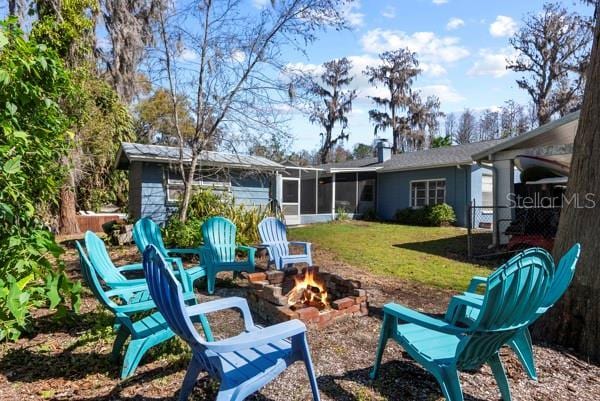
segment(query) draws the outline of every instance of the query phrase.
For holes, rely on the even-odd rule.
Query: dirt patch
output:
[[[48,311],[42,309],[36,313],[36,334],[12,344],[3,344],[0,349],[0,400],[170,400],[176,398],[190,355],[187,345],[175,339],[150,351],[133,377],[124,381],[118,380],[120,364],[111,362],[110,351],[114,337],[111,328],[112,319],[86,291],[83,298],[81,314],[64,325],[56,323]],[[360,280],[370,296],[369,316],[342,320],[322,330],[310,329],[309,340],[323,400],[355,401],[374,400],[443,400],[435,379],[404,354],[401,348],[391,342],[386,351],[380,380],[369,381],[368,372],[372,364],[381,322],[381,307],[391,300],[426,312],[443,313],[452,292],[417,285],[397,279],[372,275],[360,268],[343,263],[316,247],[313,259],[323,270]],[[600,368],[576,358],[566,350],[536,345],[534,349],[540,380],[535,382],[528,379],[514,355],[507,348],[501,352],[508,374],[514,400],[548,400],[600,399]],[[303,365],[297,363],[271,384],[248,399],[267,401],[309,400],[310,392]],[[466,400],[496,400],[500,397],[489,367],[485,367],[479,372],[461,375]],[[242,326],[238,313],[228,311],[209,316],[209,320],[219,338],[239,332]],[[198,294],[200,301],[235,295],[245,296],[246,290],[243,280],[232,281],[230,275],[223,275],[224,281],[218,283],[216,294],[210,298],[202,287]],[[202,374],[190,400],[214,400],[218,386]],[[139,260],[139,254],[132,246],[111,249],[111,255],[119,264]],[[69,250],[66,257],[70,275],[78,278],[78,264],[73,250]]]

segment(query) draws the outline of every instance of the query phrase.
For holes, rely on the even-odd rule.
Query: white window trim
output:
[[[298,201],[296,202],[283,202],[283,193],[282,196],[282,200],[281,205],[298,205],[299,207],[300,201],[300,194],[301,196],[300,189],[301,181],[300,177],[282,177],[282,181],[293,181],[297,181],[298,185]],[[283,182],[282,183],[282,188],[283,186]]]
[[[202,180],[200,181],[195,180],[191,185],[195,187],[212,188],[216,188],[225,190],[230,191],[231,187],[231,180],[228,176],[228,180],[223,182],[207,181]],[[170,173],[167,169],[167,186],[166,190],[167,194],[167,202],[170,203],[178,202],[180,199],[173,199],[170,194],[170,189],[173,187],[179,187],[184,188],[184,181],[179,179],[173,179],[170,177]]]
[[[446,203],[447,187],[445,178],[437,178],[433,179],[413,180],[409,180],[409,207],[414,209],[418,209],[424,206],[415,206],[413,203],[413,194],[412,187],[413,183],[427,183],[426,188],[426,196],[425,198],[426,202],[425,206],[429,206],[429,187],[428,183],[434,181],[444,181],[444,194],[443,203]]]

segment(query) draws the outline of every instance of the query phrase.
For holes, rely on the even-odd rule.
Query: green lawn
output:
[[[390,275],[432,286],[460,291],[466,289],[471,277],[475,275],[489,275],[490,269],[479,265],[466,262],[466,231],[458,228],[450,227],[417,227],[383,223],[355,221],[318,224],[290,229],[290,235],[295,240],[302,240],[311,242],[331,252],[339,259],[353,266],[367,269],[376,274]]]

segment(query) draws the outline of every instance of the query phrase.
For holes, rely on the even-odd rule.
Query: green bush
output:
[[[362,215],[362,220],[369,221],[377,221],[378,219],[378,217],[375,209],[373,208],[369,208],[369,209],[365,211]]]
[[[448,204],[442,203],[429,208],[428,214],[428,218],[430,225],[435,226],[441,226],[448,225],[452,224],[456,222],[456,218],[455,213],[452,207]]]
[[[46,46],[24,38],[15,18],[0,23],[0,113],[0,339],[17,340],[21,332],[30,328],[30,311],[34,308],[44,306],[58,309],[58,316],[64,315],[67,301],[77,310],[79,299],[80,283],[72,283],[67,277],[59,257],[64,250],[56,243],[53,235],[45,229],[39,213],[50,205],[55,204],[65,173],[60,161],[68,152],[68,128],[71,123],[61,108],[61,104],[66,103],[75,90],[71,82],[69,74],[57,54]]]
[[[444,203],[433,206],[428,206],[416,209],[412,208],[407,208],[396,211],[395,220],[399,223],[408,225],[429,226],[439,226],[448,225],[454,223],[456,220],[455,214],[453,208],[449,205]]]
[[[337,208],[336,210],[335,219],[337,221],[346,221],[350,219],[349,215],[345,209],[341,208]]]
[[[219,194],[207,188],[203,188],[194,193],[190,201],[187,221],[182,224],[177,213],[171,216],[164,230],[164,235],[167,246],[176,247],[192,247],[200,245],[202,241],[201,227],[204,221],[211,217],[222,216],[232,221],[237,226],[237,236],[236,241],[240,244],[250,245],[259,243],[258,224],[266,217],[274,215],[269,207],[249,207],[242,205],[236,205],[233,197],[228,193]]]

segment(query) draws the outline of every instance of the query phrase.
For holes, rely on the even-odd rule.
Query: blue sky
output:
[[[423,72],[414,85],[426,95],[433,94],[439,96],[443,112],[460,112],[466,107],[478,110],[500,106],[505,100],[512,99],[524,103],[528,101],[527,94],[516,86],[515,79],[519,76],[505,69],[505,59],[515,54],[509,45],[509,38],[519,26],[523,17],[528,13],[541,10],[544,1],[520,0],[487,1],[475,0],[360,0],[346,8],[345,13],[352,25],[352,30],[348,31],[323,33],[316,42],[308,47],[306,56],[295,53],[285,54],[295,68],[314,69],[324,62],[335,58],[349,57],[354,64],[355,80],[353,84],[360,93],[349,119],[350,140],[344,146],[351,147],[358,142],[369,143],[373,140],[373,128],[368,119],[368,110],[373,106],[367,96],[375,94],[378,90],[369,86],[361,72],[366,66],[376,64],[378,52],[406,47],[417,52]],[[289,125],[294,139],[293,150],[314,150],[320,145],[319,126],[310,124],[305,116],[294,114]],[[562,2],[567,7],[586,14],[591,14],[591,9],[583,7],[573,0]],[[266,0],[253,0],[256,6],[264,4]]]

